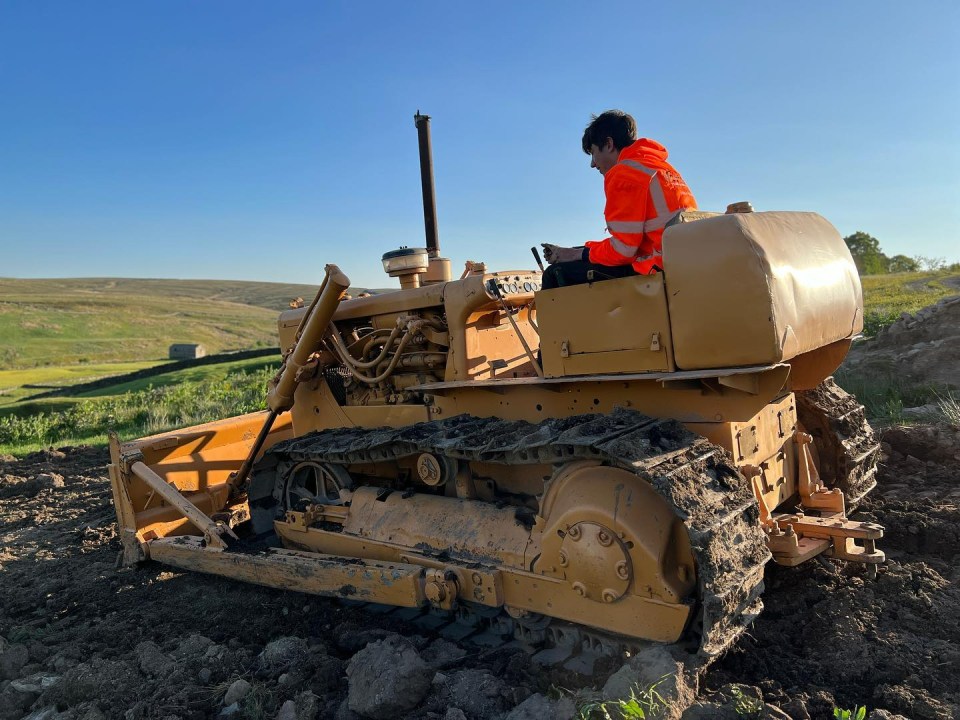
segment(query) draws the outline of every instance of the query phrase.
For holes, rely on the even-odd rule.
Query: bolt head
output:
[[[428,600],[432,603],[439,603],[445,600],[447,595],[446,588],[441,584],[434,582],[426,584],[425,590],[425,594]]]

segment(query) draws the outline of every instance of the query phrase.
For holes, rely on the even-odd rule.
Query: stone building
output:
[[[174,360],[179,360],[196,359],[204,357],[208,354],[203,345],[199,344],[178,343],[172,344],[169,348],[169,359]]]

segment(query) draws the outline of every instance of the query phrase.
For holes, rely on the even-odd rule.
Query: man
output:
[[[646,138],[637,139],[635,118],[619,110],[611,110],[594,117],[583,133],[582,148],[591,158],[591,166],[603,175],[606,201],[604,214],[611,237],[598,241],[588,241],[584,247],[567,248],[544,243],[544,257],[551,264],[543,274],[543,289],[588,282],[590,271],[594,281],[656,272],[662,269],[661,250],[662,233],[666,225],[683,210],[696,209],[696,200],[680,175],[667,161],[667,151],[661,144]]]

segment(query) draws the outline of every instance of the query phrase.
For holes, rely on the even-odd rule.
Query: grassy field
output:
[[[139,392],[147,389],[173,386],[185,383],[198,383],[215,382],[227,375],[242,373],[257,373],[266,368],[276,370],[279,366],[279,356],[252,358],[228,363],[199,366],[162,374],[157,376],[119,383],[106,388],[78,393],[72,397],[83,398],[113,396],[131,392]]]
[[[0,452],[21,455],[49,446],[106,443],[108,431],[113,430],[125,438],[140,437],[168,430],[264,409],[267,384],[279,365],[276,359],[256,358],[181,370],[134,383],[119,384],[79,396],[49,398],[0,409]]]
[[[862,277],[864,300],[865,334],[872,337],[882,328],[891,324],[904,312],[913,313],[947,296],[960,294],[960,273],[945,270],[932,272],[902,273]]]
[[[311,296],[315,289],[308,286],[213,281],[107,280],[20,280],[0,279],[0,370],[87,365],[121,362],[158,362],[167,358],[169,346],[174,343],[200,343],[211,353],[276,345],[277,314],[296,296]]]
[[[94,380],[120,375],[164,364],[165,361],[143,361],[137,362],[69,365],[10,370],[0,370],[0,408],[19,401],[26,397],[42,392],[46,389],[65,387]]]

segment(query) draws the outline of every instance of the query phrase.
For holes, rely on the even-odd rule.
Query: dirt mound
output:
[[[876,491],[865,500],[857,517],[885,525],[885,537],[879,544],[889,557],[875,581],[867,579],[860,568],[832,563],[810,563],[795,569],[768,565],[764,613],[753,626],[751,635],[709,671],[707,683],[715,687],[728,682],[750,683],[765,689],[768,702],[803,704],[811,718],[831,717],[831,705],[850,708],[856,705],[885,708],[911,718],[960,718],[960,571],[955,560],[960,551],[960,484],[955,453],[960,452],[960,430],[922,426],[886,430],[882,436],[884,452]]]
[[[859,374],[876,373],[899,376],[912,385],[932,385],[960,390],[960,296],[946,298],[912,315],[905,313],[894,323],[880,332],[876,337],[854,344],[844,364],[846,368]]]
[[[571,717],[572,703],[558,698],[556,687],[600,690],[618,668],[607,667],[590,678],[539,668],[522,649],[507,647],[484,649],[436,636],[428,627],[333,601],[150,566],[121,573],[113,569],[118,545],[103,449],[77,448],[34,454],[22,460],[0,459],[0,588],[0,720],[28,717],[68,720],[163,718],[342,718],[378,717],[487,720],[529,717]],[[859,570],[828,562],[792,569],[768,565],[766,609],[750,632],[699,681],[699,701],[684,717],[736,717],[754,705],[768,717],[784,717],[763,704],[775,705],[794,718],[831,717],[834,705],[879,707],[913,718],[948,718],[960,715],[960,575],[955,558],[960,549],[960,481],[955,475],[957,432],[926,428],[888,430],[877,491],[863,503],[861,516],[883,523],[888,529],[882,545],[891,560],[872,581]],[[413,684],[386,686],[384,678],[402,675],[417,679]]]

